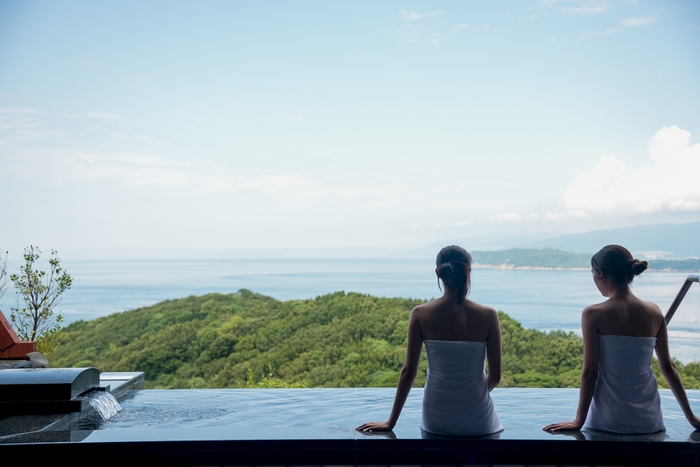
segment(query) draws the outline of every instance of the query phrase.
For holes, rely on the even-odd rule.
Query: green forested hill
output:
[[[359,294],[339,292],[307,300],[280,301],[245,290],[233,294],[213,294],[170,301],[93,320],[75,322],[65,328],[64,346],[51,366],[94,366],[104,371],[145,371],[147,387],[175,388],[240,387],[249,385],[335,387],[395,386],[404,360],[408,317],[411,309],[421,301],[398,298],[381,298]],[[582,340],[574,334],[557,331],[548,333],[526,329],[505,314],[500,313],[503,341],[503,378],[500,386],[539,387],[578,387],[582,362]],[[686,387],[700,387],[700,367],[694,363],[682,368]],[[415,384],[424,385],[426,364],[424,358]]]
[[[700,259],[694,258],[688,258],[690,259],[678,260],[649,260],[649,266],[651,269],[660,270],[679,271],[694,272],[700,271]]]

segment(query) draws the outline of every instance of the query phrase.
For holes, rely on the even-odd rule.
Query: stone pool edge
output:
[[[15,415],[0,419],[0,445],[7,443],[30,443],[80,441],[80,440],[71,439],[72,433],[66,429],[82,418],[96,411],[86,403],[86,410],[64,414]],[[109,392],[118,399],[126,395],[128,391],[144,389],[145,377],[143,372],[101,372],[99,378],[99,387]]]

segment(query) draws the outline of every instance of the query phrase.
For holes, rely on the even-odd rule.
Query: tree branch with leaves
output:
[[[16,288],[17,306],[11,309],[11,319],[16,332],[22,340],[36,341],[38,350],[48,358],[52,358],[56,354],[62,336],[61,325],[63,318],[62,314],[53,312],[60,302],[61,296],[72,284],[72,278],[61,266],[57,251],[52,250],[49,260],[49,272],[36,269],[35,264],[40,258],[42,250],[33,246],[25,247],[23,256],[25,261],[18,274],[11,274],[10,279]]]
[[[3,297],[6,291],[7,281],[7,268],[8,254],[7,250],[4,255],[0,249],[0,302],[2,302]]]

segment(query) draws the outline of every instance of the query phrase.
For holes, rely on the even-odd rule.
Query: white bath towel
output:
[[[485,369],[486,342],[425,340],[428,360],[428,370],[423,400],[421,429],[438,435],[457,436],[471,436],[492,434],[503,430],[488,390]]]
[[[598,375],[593,398],[584,427],[616,433],[653,433],[664,429],[657,382],[652,370],[651,364],[656,338],[650,337],[635,337],[611,335],[599,335],[599,362]]]

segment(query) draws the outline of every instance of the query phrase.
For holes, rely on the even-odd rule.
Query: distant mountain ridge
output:
[[[541,249],[511,249],[495,251],[475,251],[471,252],[475,267],[514,269],[590,269],[592,253],[573,253],[551,248],[543,248]],[[691,272],[700,271],[700,259],[687,259],[683,260],[649,260],[649,268],[653,270],[686,271]]]
[[[393,256],[433,257],[444,246],[454,244],[459,245],[470,251],[497,251],[519,249],[539,249],[548,248],[574,253],[591,255],[604,246],[610,244],[620,244],[629,249],[635,257],[650,260],[679,260],[700,258],[700,221],[680,224],[664,223],[603,230],[596,230],[575,234],[516,233],[511,229],[505,233],[500,233],[463,238],[454,238],[431,243],[414,249],[396,251]]]
[[[620,244],[629,249],[634,255],[652,259],[677,260],[692,258],[700,258],[700,221],[682,224],[665,224],[639,225],[631,227],[603,230],[597,230],[578,234],[564,235],[553,238],[528,242],[518,245],[519,248],[552,248],[574,253],[594,253],[607,244]]]

